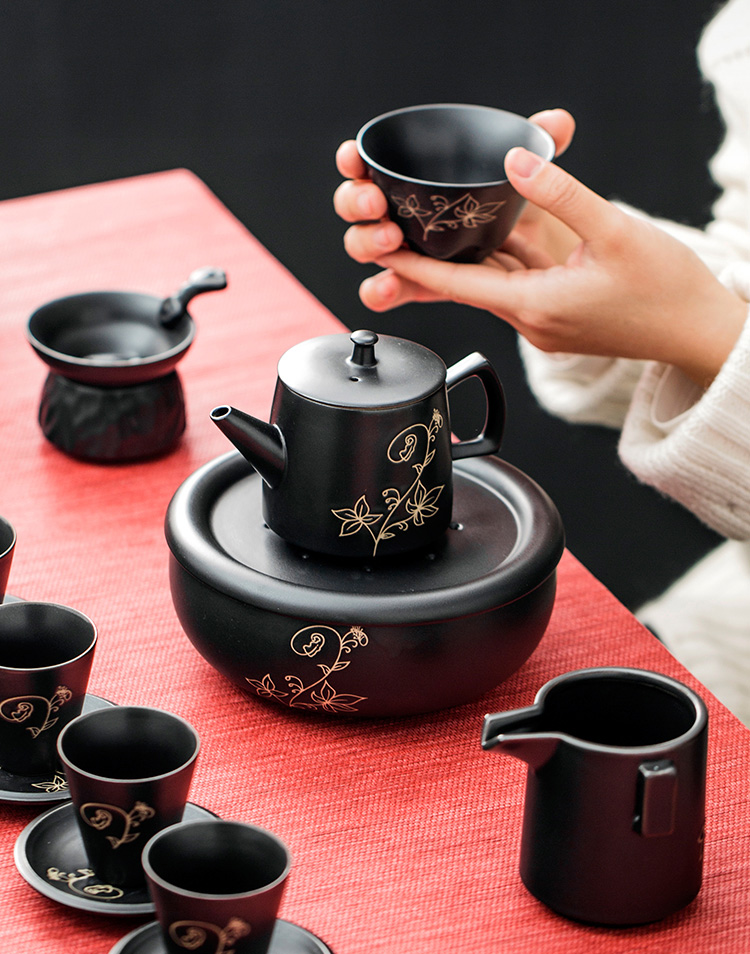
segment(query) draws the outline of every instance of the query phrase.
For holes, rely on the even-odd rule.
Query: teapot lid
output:
[[[391,336],[379,336],[371,331],[359,330],[351,333],[328,335],[310,339],[292,347],[281,357],[278,367],[279,378],[286,387],[303,397],[321,403],[344,407],[378,407],[404,405],[424,399],[444,385],[446,378],[446,367],[441,358],[428,348],[414,342]]]

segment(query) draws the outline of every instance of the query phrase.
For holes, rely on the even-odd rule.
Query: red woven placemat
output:
[[[750,949],[748,781],[750,735],[722,706],[715,702],[587,571],[567,553],[560,567],[558,598],[549,631],[522,670],[482,700],[457,709],[416,718],[362,722],[293,713],[252,700],[228,684],[191,647],[176,620],[169,591],[163,519],[174,489],[202,463],[226,451],[226,442],[207,418],[211,406],[229,402],[265,418],[270,408],[277,359],[293,342],[341,328],[337,321],[266,252],[193,175],[180,170],[0,204],[0,244],[5,277],[0,288],[1,454],[0,510],[19,530],[9,591],[24,597],[65,602],[91,615],[101,631],[90,690],[115,702],[157,705],[179,713],[196,725],[204,743],[191,798],[222,815],[267,825],[289,842],[295,863],[281,914],[323,936],[337,954],[490,954],[538,951],[743,952]],[[633,665],[669,673],[699,689],[711,708],[708,829],[704,888],[693,906],[659,925],[629,930],[596,929],[573,924],[549,912],[524,890],[516,873],[525,772],[522,764],[481,750],[479,740],[483,713],[529,704],[541,683],[563,671],[593,665]],[[190,306],[198,326],[196,342],[179,367],[187,401],[188,429],[179,449],[161,461],[104,467],[70,460],[45,441],[35,419],[45,369],[23,338],[27,314],[46,300],[77,291],[118,288],[168,295],[195,269],[206,264],[225,268],[230,279],[227,291],[199,297]],[[106,953],[119,937],[146,919],[104,918],[69,909],[39,895],[17,874],[13,861],[13,841],[38,810],[0,805],[0,935],[4,951]]]

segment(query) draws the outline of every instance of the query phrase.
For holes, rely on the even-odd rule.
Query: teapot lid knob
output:
[[[355,344],[349,362],[362,367],[372,367],[377,364],[377,359],[375,355],[375,345],[378,340],[378,335],[372,331],[366,330],[358,330],[351,333],[350,340]]]

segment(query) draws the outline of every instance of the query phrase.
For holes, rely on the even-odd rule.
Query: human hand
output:
[[[353,139],[340,145],[336,158],[338,169],[346,178],[334,194],[334,205],[339,215],[346,221],[354,224],[345,235],[344,244],[351,257],[363,263],[376,261],[381,255],[400,249],[404,239],[401,229],[387,218],[387,203],[384,195],[367,177],[367,170]],[[513,232],[543,249],[556,261],[563,261],[579,239],[568,227],[543,210],[527,204]],[[374,310],[385,310],[412,300],[434,300],[434,295],[428,290],[399,284],[398,277],[387,275],[382,282],[368,281],[362,284],[361,293],[364,303]],[[574,135],[575,123],[572,116],[562,108],[536,113],[531,119],[549,133],[555,142],[557,156],[566,150]],[[379,295],[381,288],[390,293],[382,301]],[[505,265],[511,264],[506,255]]]
[[[522,227],[514,230],[502,248],[477,266],[442,262],[401,248],[400,229],[387,220],[353,226],[347,233],[347,250],[358,261],[374,261],[386,270],[364,281],[360,292],[363,302],[374,310],[386,310],[409,301],[451,300],[483,308],[507,321],[534,345],[545,351],[657,360],[675,365],[703,387],[713,379],[736,342],[747,315],[747,304],[723,286],[690,249],[658,228],[615,207],[556,166],[519,147],[506,156],[506,172],[515,189],[546,216],[529,215]],[[360,208],[359,218],[385,215],[385,199],[371,182],[355,182],[336,197],[340,215]],[[533,234],[535,229],[548,237],[557,221],[567,230],[556,250]],[[352,158],[342,145],[339,162],[341,170],[353,170]]]
[[[396,296],[407,297],[413,289],[419,295],[465,303],[488,310],[506,321],[533,344],[544,351],[656,360],[676,366],[703,387],[714,378],[734,346],[747,316],[748,304],[722,285],[691,249],[647,221],[630,215],[590,190],[559,167],[522,148],[514,148],[505,159],[506,172],[515,189],[530,202],[570,228],[580,239],[563,264],[518,233],[512,233],[500,252],[478,265],[446,263],[404,249],[380,256],[376,261],[388,270],[373,280],[386,285],[379,293],[381,303],[388,297],[388,283],[395,282]]]

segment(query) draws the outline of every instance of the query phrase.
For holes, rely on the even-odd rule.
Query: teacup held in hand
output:
[[[411,248],[434,258],[463,262],[478,262],[503,244],[526,203],[507,180],[503,160],[510,149],[520,145],[549,161],[555,154],[554,142],[547,132],[525,118],[503,110],[478,105],[436,104],[397,109],[372,119],[361,128],[357,136],[357,146],[373,180],[387,197],[390,218],[400,226]]]

